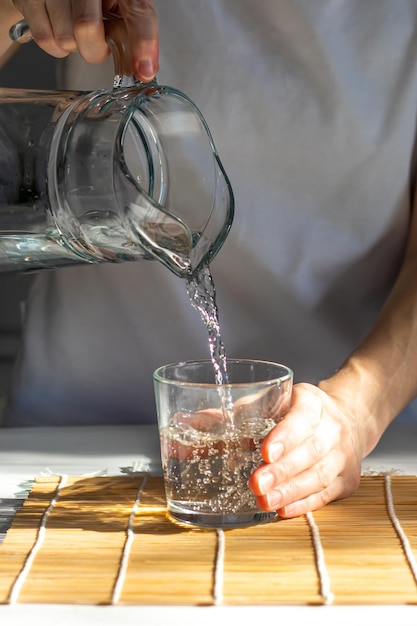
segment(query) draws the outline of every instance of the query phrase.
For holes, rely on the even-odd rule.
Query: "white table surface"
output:
[[[276,624],[306,623],[310,625],[333,626],[337,623],[353,623],[357,626],[417,626],[417,606],[280,606],[270,607],[244,606],[240,607],[100,606],[18,604],[13,606],[0,605],[0,626],[89,626],[93,624],[120,626],[185,626],[196,621],[199,626],[213,626],[213,620],[220,620],[221,624],[233,621],[236,626],[252,626],[256,622],[269,620]],[[75,475],[96,473],[120,474],[133,467],[147,469],[154,473],[160,473],[159,443],[156,426],[122,426],[118,427],[77,427],[0,429],[0,499],[12,499],[21,497],[23,484],[43,472],[63,473]],[[407,424],[398,422],[389,428],[377,448],[363,463],[364,472],[384,472],[394,470],[407,474],[417,474],[417,424]]]

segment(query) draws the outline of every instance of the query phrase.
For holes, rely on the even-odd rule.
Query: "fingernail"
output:
[[[280,491],[278,490],[271,490],[268,494],[267,498],[268,500],[269,507],[274,509],[279,508],[280,504],[282,500],[282,495]]]
[[[145,80],[152,80],[155,75],[155,65],[151,59],[142,59],[139,64],[138,68],[138,72],[141,78]]]
[[[281,457],[284,450],[284,445],[280,442],[273,442],[275,443],[271,443],[268,450],[269,454],[269,462],[273,462],[277,461]]]
[[[265,471],[260,475],[259,480],[259,487],[262,493],[265,494],[272,488],[275,479],[273,474],[269,471]]]

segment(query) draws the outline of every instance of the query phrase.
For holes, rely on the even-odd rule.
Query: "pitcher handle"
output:
[[[141,85],[143,84],[134,76],[131,64],[131,60],[125,24],[123,20],[120,16],[110,13],[106,13],[103,17],[105,25],[106,40],[110,48],[113,57],[114,69],[114,75],[113,86],[115,89]],[[9,36],[12,41],[18,43],[23,44],[32,40],[32,35],[28,24],[24,18],[11,27],[9,31]],[[157,84],[155,80],[149,84]]]

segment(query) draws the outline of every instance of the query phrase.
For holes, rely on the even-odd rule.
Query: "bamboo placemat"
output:
[[[0,547],[0,603],[115,604],[181,604],[190,605],[233,604],[262,605],[287,604],[394,604],[417,603],[417,476],[381,476],[363,477],[358,491],[352,497],[331,504],[313,514],[290,520],[280,520],[256,527],[223,531],[184,528],[172,523],[166,515],[162,478],[135,475],[106,477],[38,477]]]

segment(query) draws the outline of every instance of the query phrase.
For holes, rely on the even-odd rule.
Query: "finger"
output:
[[[272,429],[263,442],[261,449],[261,453],[263,458],[266,463],[273,463],[281,458],[291,450],[298,446],[308,438],[314,431],[320,422],[322,414],[322,404],[321,391],[312,385],[304,384],[294,385],[291,408],[277,426]]]
[[[62,48],[56,40],[46,4],[43,2],[40,3],[35,0],[28,0],[25,2],[15,2],[16,7],[20,10],[29,25],[33,39],[39,47],[49,54],[55,57],[60,58],[64,57],[68,55],[68,51]],[[70,0],[62,0],[62,9],[63,13],[70,12]]]
[[[358,471],[357,477],[348,481],[343,476],[339,476],[324,490],[320,492],[311,494],[305,498],[299,500],[280,508],[276,511],[281,518],[291,518],[306,514],[307,512],[317,510],[333,501],[345,498],[353,494],[359,486],[360,474]]]
[[[250,484],[251,488],[256,495],[267,495],[271,490],[275,490],[288,480],[313,467],[319,467],[325,456],[331,449],[331,443],[323,440],[319,433],[308,438],[305,442],[283,457],[278,462],[262,465],[259,469],[255,470],[250,478]]]
[[[323,419],[308,437],[298,445],[281,456],[278,461],[264,464],[254,472],[251,478],[254,491],[257,495],[264,495],[271,489],[277,488],[283,483],[313,467],[319,472],[325,459],[333,452],[340,451],[343,458],[346,458],[346,453],[349,447],[342,449],[340,443],[342,439],[341,425],[336,421]]]
[[[159,52],[158,23],[156,12],[152,0],[120,0],[119,4],[120,8],[120,12],[125,22],[129,38],[133,71],[137,78],[145,82],[152,80],[155,76],[159,68],[158,56]]]
[[[72,13],[70,0],[62,2],[58,5],[51,0],[46,0],[45,4],[55,43],[62,52],[67,54],[77,49],[77,43],[74,36],[72,21]]]
[[[72,8],[70,0],[57,4],[54,0],[46,0],[45,4],[51,26],[54,39],[57,46],[64,52],[68,53],[77,49],[77,43],[73,32],[72,13]]]
[[[102,4],[101,0],[72,0],[72,14],[73,30],[78,49],[85,61],[96,64],[103,62],[108,56],[110,52],[108,45],[105,38],[105,33],[103,19]]]
[[[266,493],[257,497],[260,507],[264,510],[270,511],[281,510],[309,497],[313,494],[320,494],[323,501],[328,497],[333,500],[334,494],[334,483],[345,467],[346,459],[345,455],[340,450],[333,450],[319,463],[318,463],[287,481],[283,481],[279,486],[271,489]]]

